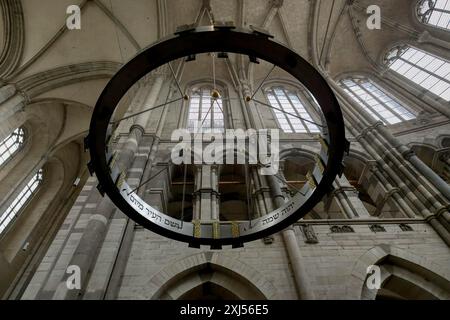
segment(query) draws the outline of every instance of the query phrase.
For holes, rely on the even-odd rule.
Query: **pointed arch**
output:
[[[20,0],[6,0],[4,1],[0,1],[0,7],[4,22],[3,29],[5,42],[5,46],[0,54],[0,78],[5,78],[14,72],[19,65],[23,54],[25,35],[25,28],[23,10]]]
[[[143,291],[139,293],[142,299],[178,299],[193,289],[204,283],[212,283],[227,290],[240,299],[254,299],[261,300],[277,298],[277,289],[265,276],[250,266],[238,260],[213,252],[203,252],[186,257],[176,261],[168,266],[166,266],[149,280]],[[205,277],[200,277],[202,270]]]
[[[90,80],[109,78],[113,76],[120,67],[121,63],[106,61],[96,61],[64,66],[41,72],[32,75],[21,80],[17,84],[17,88],[22,91],[25,92],[30,100],[35,97],[50,90],[72,84]]]
[[[422,293],[426,293],[430,297],[434,297],[438,299],[450,299],[450,270],[432,261],[425,257],[420,257],[397,247],[384,244],[375,247],[364,253],[355,263],[352,272],[348,287],[349,295],[354,299],[358,299],[371,300],[376,298],[382,288],[392,279],[400,279],[409,286],[415,288]],[[378,290],[371,290],[366,287],[367,273],[367,267],[375,265],[381,267],[381,277],[382,287]],[[410,299],[414,297],[407,297]]]

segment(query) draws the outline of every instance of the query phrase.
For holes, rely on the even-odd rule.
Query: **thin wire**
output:
[[[194,137],[194,142],[197,137],[197,136],[203,128],[204,123],[206,119],[211,111],[213,106],[213,102],[212,101],[211,106],[208,111],[203,120],[197,132]]]
[[[116,124],[142,114],[148,112],[152,111],[156,109],[164,107],[169,104],[177,102],[183,99],[184,98],[179,98],[171,101],[167,101],[164,103],[156,106],[139,112],[128,116],[112,122],[109,123],[111,124]]]
[[[294,114],[287,112],[286,111],[275,107],[271,105],[265,103],[255,99],[252,101],[254,101],[264,106],[280,111],[288,115],[290,115],[296,118],[300,119],[304,121],[315,125],[322,128],[326,128],[325,126],[318,124],[310,120],[305,119]]]
[[[152,180],[157,176],[163,172],[165,169],[166,171],[168,167],[165,167],[154,175],[149,178],[149,179],[142,183],[137,187],[134,189],[129,193],[127,194],[129,195],[135,192],[136,191],[138,191],[142,186],[146,184]]]
[[[304,196],[305,196],[307,195],[303,193],[299,190],[301,189],[296,188],[296,187],[289,183],[284,179],[279,176],[279,174],[275,174],[274,177],[275,177],[281,181],[282,182],[286,184],[287,186],[292,188],[299,193]]]
[[[169,85],[170,90],[168,91],[165,102],[164,104],[145,110],[139,113],[137,114],[139,114],[163,107],[169,104],[179,101],[183,99],[183,97],[180,98],[172,101],[168,102],[172,88],[172,86],[174,81],[178,83],[176,78],[174,77]],[[153,176],[151,177],[146,181],[142,183],[135,189],[130,192],[130,194],[138,190],[144,185],[151,181],[153,179],[166,169],[168,169],[168,166]],[[173,76],[174,75],[173,70],[169,62],[169,66],[172,71]],[[132,115],[126,118],[128,118],[136,115]],[[125,119],[123,119],[119,121],[123,121]]]
[[[208,15],[210,20],[210,24],[213,25],[214,25],[214,18],[212,12],[205,7],[205,11],[206,11]]]
[[[224,112],[222,108],[218,102],[218,100],[216,99],[214,99],[217,104],[218,107],[224,116]]]
[[[175,73],[172,67],[170,61],[168,64],[171,71],[172,76],[175,81],[179,92],[180,92],[182,98],[183,97],[184,97],[182,90],[177,78],[176,77]]]
[[[275,63],[269,72],[266,76],[261,82],[260,84],[251,97],[250,100],[254,100],[253,99],[257,93],[259,91],[266,81],[276,67]]]

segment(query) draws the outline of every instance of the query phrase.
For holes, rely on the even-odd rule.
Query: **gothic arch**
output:
[[[290,157],[304,157],[309,159],[314,162],[315,156],[315,155],[319,153],[320,149],[304,145],[302,148],[293,148],[285,149],[281,150],[280,155],[280,160],[284,160]]]
[[[90,62],[82,63],[60,67],[37,73],[27,77],[17,82],[18,89],[26,93],[26,94],[30,100],[44,93],[53,89],[90,80],[109,78],[113,76],[120,67],[121,63],[106,61],[96,61],[94,62]]]
[[[281,87],[285,90],[294,91],[304,106],[309,115],[314,119],[316,118],[319,119],[322,117],[322,114],[319,107],[314,100],[315,99],[312,95],[300,82],[292,80],[288,78],[278,78],[280,77],[268,80],[263,84],[262,89],[262,93],[265,101],[267,97],[266,91],[272,88]],[[272,109],[263,108],[265,109],[256,108],[256,111],[262,114],[261,110],[265,110],[265,112],[269,112],[273,119],[277,124],[276,116]]]
[[[23,126],[26,130],[27,134],[24,147],[0,170],[0,178],[4,182],[3,187],[0,187],[0,192],[5,198],[0,198],[0,203],[12,193],[18,186],[22,182],[19,178],[24,172],[27,173],[40,166],[44,165],[47,159],[72,142],[76,141],[80,142],[85,132],[79,124],[84,122],[85,130],[87,130],[90,116],[89,107],[78,103],[74,103],[70,101],[57,99],[44,99],[28,105],[23,115],[14,122],[18,127]],[[80,149],[78,160],[83,161],[83,154]],[[78,126],[73,126],[74,121],[78,121]],[[73,157],[72,159],[66,159],[67,162],[77,158]],[[81,168],[81,163],[77,163],[77,167]]]
[[[306,89],[301,83],[297,81],[297,82],[291,79],[287,78],[273,78],[269,80],[268,80],[264,83],[263,88],[265,88],[275,86],[282,86],[286,85],[290,87],[294,88],[298,90],[306,90]]]
[[[48,240],[52,238],[60,226],[65,217],[64,208],[70,198],[74,201],[73,196],[82,189],[73,185],[73,181],[78,176],[80,168],[72,161],[68,161],[79,156],[79,147],[77,143],[73,142],[60,149],[45,162],[42,167],[43,171],[43,180],[35,195],[31,197],[27,203],[21,210],[15,221],[10,224],[7,231],[2,235],[0,243],[0,257],[11,271],[7,275],[9,283],[21,272],[21,267],[27,263],[28,259],[36,254],[41,256],[49,245]],[[0,286],[0,297],[8,287]]]
[[[440,149],[439,147],[431,143],[419,143],[413,142],[408,145],[417,157],[438,175],[444,180],[448,180],[448,173],[446,173],[446,167],[448,166],[446,162],[450,151],[450,147]],[[441,144],[444,140],[443,138],[440,142]]]
[[[391,42],[381,51],[379,56],[377,60],[379,65],[381,66],[382,70],[386,70],[386,57],[391,51],[397,47],[406,46],[418,49],[445,60],[449,60],[450,56],[447,50],[443,48],[437,47],[434,45],[427,42],[423,41],[414,40],[409,38],[402,38],[404,39],[399,39]],[[413,83],[413,85],[421,88],[417,84]]]
[[[420,0],[411,2],[410,15],[411,24],[417,29],[418,33],[422,36],[429,36],[430,34],[445,41],[449,41],[450,37],[447,30],[422,22],[418,14],[418,7],[420,3]]]
[[[426,294],[429,298],[434,297],[438,299],[450,299],[450,274],[449,269],[437,264],[425,257],[419,257],[411,253],[397,247],[384,244],[375,247],[369,250],[360,257],[355,263],[353,267],[348,287],[349,293],[353,299],[360,299],[371,300],[376,298],[379,290],[369,290],[366,285],[368,267],[376,265],[381,268],[381,283],[383,287],[389,280],[398,279],[408,284],[410,288],[414,288],[422,294]]]
[[[4,39],[5,46],[0,54],[0,78],[6,78],[18,67],[23,54],[25,35],[25,28],[23,10],[20,0],[7,0],[3,1],[0,1],[0,6],[3,19],[3,25]]]
[[[234,125],[232,117],[230,117],[231,113],[230,104],[231,99],[230,92],[230,84],[226,81],[219,79],[215,79],[216,87],[221,94],[223,111],[224,123],[225,129],[232,129]],[[194,87],[197,87],[199,89],[205,87],[214,87],[214,80],[206,78],[207,79],[193,80],[189,81],[182,85],[184,86],[186,94],[191,97]],[[190,99],[187,101],[183,100],[181,113],[179,120],[178,128],[185,128],[187,124],[188,120],[189,111],[190,105]]]
[[[204,283],[213,283],[231,292],[240,299],[254,299],[261,300],[277,298],[277,289],[267,278],[252,267],[236,259],[224,256],[214,252],[204,252],[186,257],[175,262],[166,267],[148,281],[147,285],[144,290],[140,295],[142,298],[155,300],[162,299],[178,299],[191,290]],[[205,279],[196,276],[202,270],[213,270],[211,277],[205,277]]]

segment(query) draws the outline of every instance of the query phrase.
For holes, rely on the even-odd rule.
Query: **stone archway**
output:
[[[449,269],[435,263],[426,258],[417,256],[399,248],[387,245],[380,245],[369,250],[357,260],[354,266],[348,288],[350,298],[367,300],[384,299],[450,299],[450,273]],[[367,274],[367,267],[377,265],[381,272],[381,289],[370,289],[366,286]]]
[[[166,267],[150,279],[145,290],[141,295],[146,299],[158,300],[171,299],[185,299],[195,297],[214,296],[224,299],[234,298],[236,299],[255,300],[276,299],[277,295],[276,289],[270,281],[262,274],[250,266],[236,259],[224,256],[214,252],[204,252],[183,258]]]

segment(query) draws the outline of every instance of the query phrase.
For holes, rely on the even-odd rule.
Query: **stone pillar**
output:
[[[247,129],[252,128],[256,128],[254,120],[251,113],[249,109],[249,104],[245,98],[247,93],[250,93],[249,86],[244,84],[243,85],[241,81],[241,84],[239,88],[237,88],[240,103],[245,125]]]
[[[380,136],[397,151],[400,160],[407,164],[410,164],[424,177],[419,176],[416,178],[422,182],[428,182],[432,184],[443,196],[450,200],[450,186],[430,168],[421,161],[414,153],[411,149],[403,145],[389,132],[385,126],[377,126],[377,129],[374,133]],[[429,181],[424,181],[424,178]]]
[[[349,182],[343,174],[342,177],[337,177],[333,185],[335,189],[334,193],[343,210],[343,212],[349,219],[360,218],[371,218],[369,213],[362,202],[357,196],[358,192]]]
[[[313,292],[310,287],[308,276],[305,271],[304,260],[301,253],[297,238],[293,229],[289,228],[282,232],[284,242],[285,242],[287,252],[289,260],[291,263],[294,274],[294,278],[296,283],[297,292],[300,299],[307,300],[313,300],[315,297]],[[277,208],[283,206],[285,202],[285,199],[282,193],[280,185],[274,176],[266,176],[271,190],[275,205]]]
[[[299,247],[297,238],[293,229],[290,228],[282,232],[283,238],[291,265],[294,272],[294,276],[296,284],[297,291],[300,299],[305,300],[314,300],[315,296],[309,285],[309,281],[303,262],[304,259],[302,255]]]
[[[253,197],[256,204],[257,212],[258,216],[264,216],[269,212],[273,211],[273,204],[271,203],[270,190],[264,185],[265,181],[264,176],[259,175],[258,168],[255,166],[251,166],[249,172],[250,170],[250,177],[252,178],[254,189]]]
[[[375,176],[378,180],[380,184],[384,186],[388,194],[391,194],[392,198],[399,208],[407,217],[412,218],[416,218],[416,216],[414,212],[409,205],[405,201],[400,193],[400,189],[398,188],[394,188],[392,185],[384,176],[380,171],[377,166],[373,166],[372,171]]]
[[[251,99],[249,102],[247,98],[249,98],[253,95],[248,84],[244,83],[242,87],[242,93],[245,99],[242,101],[244,101],[245,111],[247,112],[251,126],[251,128],[255,129],[259,129],[264,128],[264,123],[260,113],[256,108],[255,104]],[[253,111],[251,110],[255,110],[257,117],[258,121],[255,120]]]
[[[219,220],[219,197],[220,199],[219,190],[218,167],[209,165],[196,166],[195,178],[194,205],[194,220],[211,221],[215,221]]]
[[[74,265],[80,268],[81,274],[82,288],[69,290],[66,285],[66,281],[69,275],[64,276],[52,299],[75,299],[79,298],[88,283],[89,275],[94,265],[98,250],[101,246],[108,228],[109,221],[116,209],[113,203],[105,196],[101,201],[97,208],[96,213],[91,216],[87,225],[68,265]],[[120,167],[128,169],[133,165],[135,155],[143,135],[145,126],[141,127],[145,119],[148,121],[149,117],[149,113],[144,113],[139,117],[131,128],[129,136],[124,147],[121,151],[118,161]],[[152,106],[156,103],[162,84],[162,79],[158,76],[144,102],[138,109],[143,110]],[[143,90],[148,90],[144,87]]]
[[[446,243],[450,244],[450,233],[446,228],[437,218],[437,213],[445,220],[447,224],[450,219],[448,211],[444,208],[449,204],[442,201],[442,197],[437,193],[435,189],[421,173],[413,174],[414,170],[419,171],[411,165],[411,163],[404,158],[405,151],[401,144],[389,133],[382,123],[376,121],[364,110],[351,99],[346,99],[342,89],[335,83],[331,81],[332,86],[340,97],[341,104],[346,117],[351,125],[347,128],[351,133],[361,144],[372,158],[377,162],[380,167],[403,193],[406,197],[417,209],[422,217],[428,221]],[[391,167],[395,166],[395,170]]]

